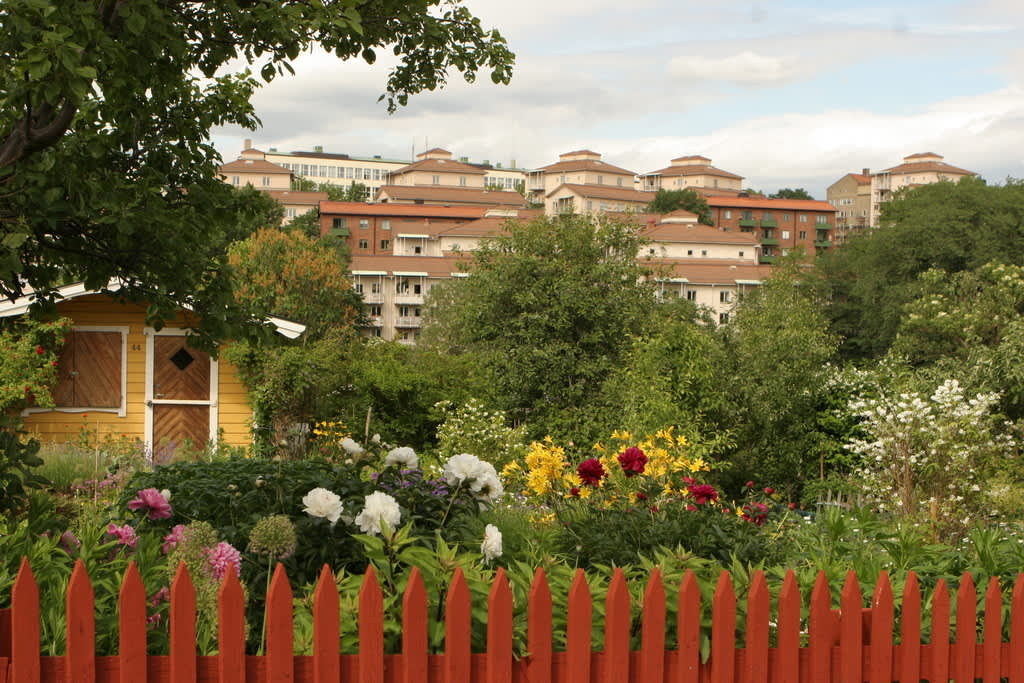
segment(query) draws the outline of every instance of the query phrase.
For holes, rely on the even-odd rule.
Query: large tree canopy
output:
[[[219,182],[216,171],[220,159],[208,140],[211,127],[234,123],[251,129],[259,124],[249,100],[259,82],[249,69],[224,73],[246,63],[266,82],[291,69],[289,62],[316,45],[342,59],[358,57],[372,63],[379,49],[388,49],[398,58],[381,97],[390,111],[405,104],[410,94],[442,86],[452,66],[472,82],[479,70],[488,70],[494,83],[508,82],[513,58],[499,32],[485,30],[458,0],[280,0],[213,0],[202,2],[151,0],[7,0],[0,4],[0,238],[0,295],[13,298],[31,288],[44,295],[60,282],[82,278],[90,287],[101,288],[114,276],[123,279],[125,297],[151,302],[154,322],[184,303],[202,316],[206,333],[219,337],[246,316],[233,308],[224,253],[226,246],[266,220],[266,205]]]

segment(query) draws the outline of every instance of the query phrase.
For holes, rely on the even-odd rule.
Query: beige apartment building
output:
[[[944,156],[930,152],[913,154],[904,157],[903,163],[871,175],[871,204],[869,218],[869,225],[874,227],[878,225],[881,206],[892,199],[894,193],[902,189],[944,181],[956,182],[965,177],[978,175],[975,173],[943,162]]]
[[[371,199],[379,188],[386,183],[390,173],[407,165],[407,161],[381,158],[381,156],[360,157],[336,153],[325,153],[322,146],[316,146],[313,151],[296,151],[288,153],[281,153],[271,146],[266,155],[266,159],[291,171],[294,176],[304,178],[317,183],[322,183],[346,187],[355,183],[362,184],[367,187],[367,200]],[[246,140],[246,147],[251,146],[251,141]]]
[[[546,195],[544,202],[548,215],[618,212],[644,212],[653,197],[652,193],[639,191],[632,188],[597,184],[575,184],[565,183],[559,185]]]
[[[530,172],[527,181],[527,194],[530,200],[538,204],[544,203],[546,211],[551,215],[559,212],[557,205],[553,207],[549,195],[562,185],[599,185],[634,190],[635,172],[603,162],[600,154],[589,150],[577,150],[559,155],[559,161]],[[577,207],[574,212],[583,211]]]
[[[836,209],[835,240],[838,245],[844,243],[850,235],[865,230],[869,224],[871,208],[871,179],[870,170],[866,168],[860,174],[850,173],[844,176],[827,188],[826,199]]]
[[[700,155],[693,155],[671,159],[670,166],[640,175],[640,189],[647,192],[656,192],[661,189],[670,190],[692,189],[702,194],[725,195],[737,196],[741,191],[744,177],[715,167],[711,163],[711,159]]]
[[[392,172],[387,183],[379,188],[374,196],[376,202],[387,203],[429,204],[455,206],[500,206],[510,208],[525,207],[527,202],[523,196],[515,190],[496,189],[498,175],[489,174],[487,169],[452,158],[451,152],[437,147],[417,155],[417,160]],[[493,181],[489,189],[488,177]]]
[[[283,206],[285,214],[282,223],[287,224],[296,217],[317,209],[319,202],[328,198],[325,192],[301,192],[291,190],[292,172],[288,169],[266,160],[265,152],[252,148],[247,140],[247,146],[237,160],[223,165],[218,169],[224,181],[236,186],[249,185],[259,190],[266,192]]]

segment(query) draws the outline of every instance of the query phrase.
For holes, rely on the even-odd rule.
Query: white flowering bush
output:
[[[851,401],[849,408],[862,419],[863,436],[849,440],[847,448],[861,459],[857,472],[866,495],[879,509],[903,516],[928,517],[944,527],[966,526],[975,514],[985,513],[983,489],[984,475],[995,457],[1007,458],[1016,456],[1017,443],[1011,436],[999,433],[999,419],[991,412],[999,397],[998,393],[981,393],[968,398],[957,380],[948,378],[929,396],[914,391]]]
[[[458,406],[447,400],[438,402],[434,407],[444,419],[437,428],[438,452],[443,459],[469,450],[498,467],[525,456],[528,443],[525,426],[509,427],[506,414],[499,410],[489,410],[478,399],[469,399],[464,405]]]

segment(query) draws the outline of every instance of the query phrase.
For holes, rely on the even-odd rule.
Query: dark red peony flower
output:
[[[37,345],[36,350],[37,355],[42,355],[45,351],[42,345]]]
[[[577,468],[577,473],[584,484],[592,486],[598,486],[600,482],[606,475],[603,465],[595,457],[582,461]]]
[[[643,473],[645,466],[649,459],[640,448],[634,446],[626,449],[616,457],[622,467],[625,474],[628,477]]]
[[[766,494],[770,495],[774,493],[774,489],[770,487],[765,487],[763,490],[765,494]]]
[[[572,487],[570,490],[570,496],[575,497],[579,497],[580,495],[580,489],[577,487]]]
[[[759,526],[763,525],[767,519],[768,509],[765,504],[758,502],[744,504],[742,508],[743,512],[742,518]]]
[[[745,486],[748,488],[753,488],[754,486],[754,482],[752,481],[747,481]]]
[[[709,502],[717,500],[719,496],[718,492],[712,485],[706,484],[695,484],[688,486],[687,490],[693,498],[695,503],[699,505]]]

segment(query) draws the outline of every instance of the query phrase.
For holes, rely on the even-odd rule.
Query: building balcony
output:
[[[376,316],[370,315],[372,316],[368,316],[368,320],[371,327],[383,327],[383,317],[378,315]]]
[[[819,222],[815,224],[815,230],[829,230],[833,229],[833,224],[826,222]]]
[[[760,222],[761,227],[766,228],[778,228],[778,221],[772,218],[763,218]]]
[[[759,258],[759,264],[772,264],[776,263],[777,257],[773,255],[765,255],[761,254]]]
[[[422,294],[402,293],[397,293],[394,299],[394,303],[399,304],[405,304],[422,305],[424,302],[424,297]]]
[[[751,219],[741,218],[739,221],[739,227],[757,227],[757,223],[756,219],[750,218]]]
[[[362,296],[364,303],[371,304],[376,304],[383,303],[384,297],[382,293],[370,293],[364,292]]]
[[[421,327],[422,319],[420,316],[397,316],[395,323],[395,328],[417,328]]]
[[[779,245],[779,239],[772,237],[763,237],[760,241],[762,245],[769,246],[775,246]]]
[[[817,248],[828,248],[832,246],[832,241],[827,239],[823,240],[815,240],[814,245]]]

